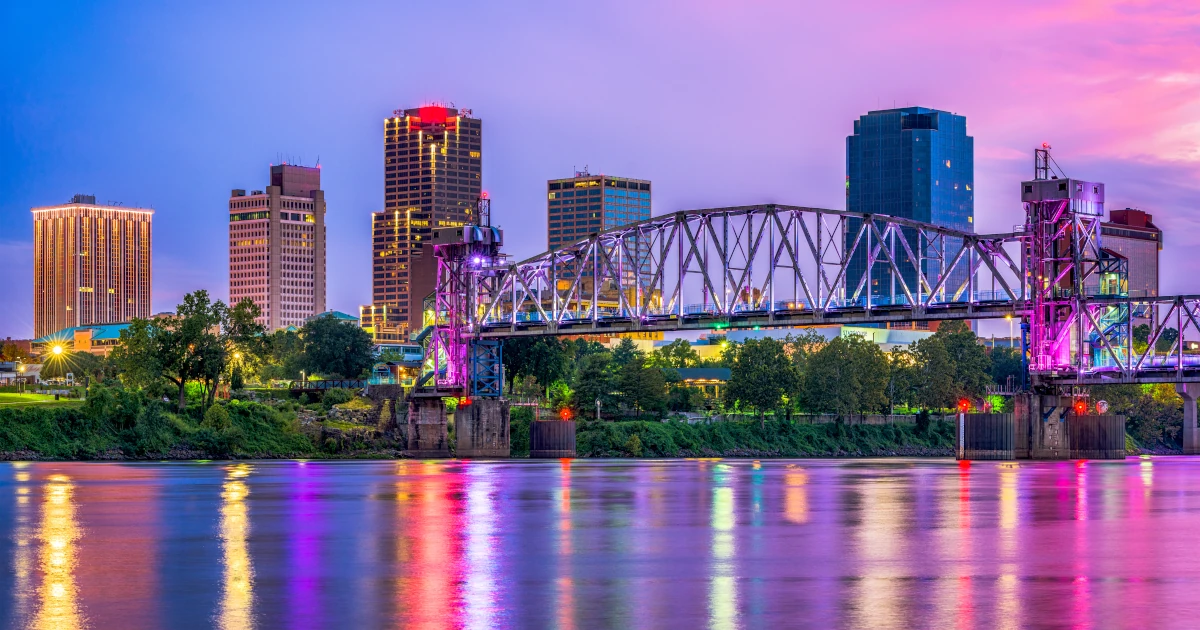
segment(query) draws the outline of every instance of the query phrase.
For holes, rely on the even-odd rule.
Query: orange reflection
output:
[[[786,521],[797,524],[803,524],[808,521],[807,474],[801,470],[785,473],[785,492],[784,503]]]
[[[710,526],[712,533],[710,553],[711,563],[708,598],[709,628],[714,629],[735,628],[739,626],[738,612],[738,596],[735,569],[735,546],[734,529],[736,524],[734,512],[735,506],[734,490],[730,483],[730,466],[720,463],[714,472],[714,487],[712,491],[711,517]]]
[[[32,624],[32,628],[59,629],[81,628],[85,623],[78,602],[78,591],[75,578],[77,563],[76,541],[83,535],[76,521],[76,507],[73,501],[74,486],[66,475],[56,474],[50,476],[46,486],[38,537],[41,543],[39,562],[42,575],[42,583],[38,593],[40,606]]]
[[[250,490],[243,480],[253,470],[248,464],[237,464],[228,469],[222,495],[220,530],[224,563],[222,597],[217,618],[218,627],[225,629],[245,629],[254,627],[253,568],[249,554],[247,541],[249,533],[248,508],[246,499]]]

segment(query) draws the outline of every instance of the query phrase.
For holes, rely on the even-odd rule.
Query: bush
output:
[[[241,391],[244,387],[244,379],[241,367],[235,367],[232,371],[230,382],[230,388],[234,391]]]
[[[327,411],[335,405],[346,403],[352,400],[354,397],[353,393],[347,389],[333,389],[324,393],[322,400],[322,404]]]
[[[641,457],[643,452],[642,441],[637,433],[631,435],[624,445],[625,450],[631,457]]]
[[[218,431],[224,431],[230,428],[231,423],[230,416],[223,405],[219,404],[213,404],[206,412],[203,419],[202,426]]]

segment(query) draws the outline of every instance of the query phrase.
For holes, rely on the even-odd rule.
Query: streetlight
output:
[[[57,356],[57,355],[61,355],[64,351],[63,347],[60,345],[56,345],[52,347],[52,353]]]
[[[1004,317],[1008,322],[1010,327],[1009,348],[1015,347],[1013,327],[1013,318],[1011,314]]]

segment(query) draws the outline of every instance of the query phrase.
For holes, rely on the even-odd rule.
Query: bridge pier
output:
[[[1175,387],[1176,391],[1183,399],[1183,426],[1181,438],[1183,453],[1188,454],[1200,454],[1200,431],[1197,426],[1197,400],[1200,396],[1200,383],[1177,383]]]
[[[446,407],[441,395],[423,394],[414,392],[409,398],[407,421],[407,451],[414,458],[450,458],[448,439]]]
[[[473,398],[468,405],[459,405],[455,413],[456,457],[464,458],[480,457],[485,458],[510,458],[510,402],[502,398]]]
[[[1016,396],[1014,407],[1014,455],[1016,459],[1055,460],[1078,459],[1120,459],[1125,457],[1125,418],[1121,416],[1077,415],[1073,412],[1074,399],[1070,396],[1026,394]],[[1193,403],[1193,425],[1195,417],[1195,407]]]

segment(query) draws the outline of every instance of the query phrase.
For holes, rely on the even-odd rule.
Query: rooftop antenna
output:
[[[1066,179],[1065,174],[1050,154],[1051,147],[1049,143],[1043,142],[1040,148],[1035,149],[1035,180],[1057,179],[1061,178]]]

